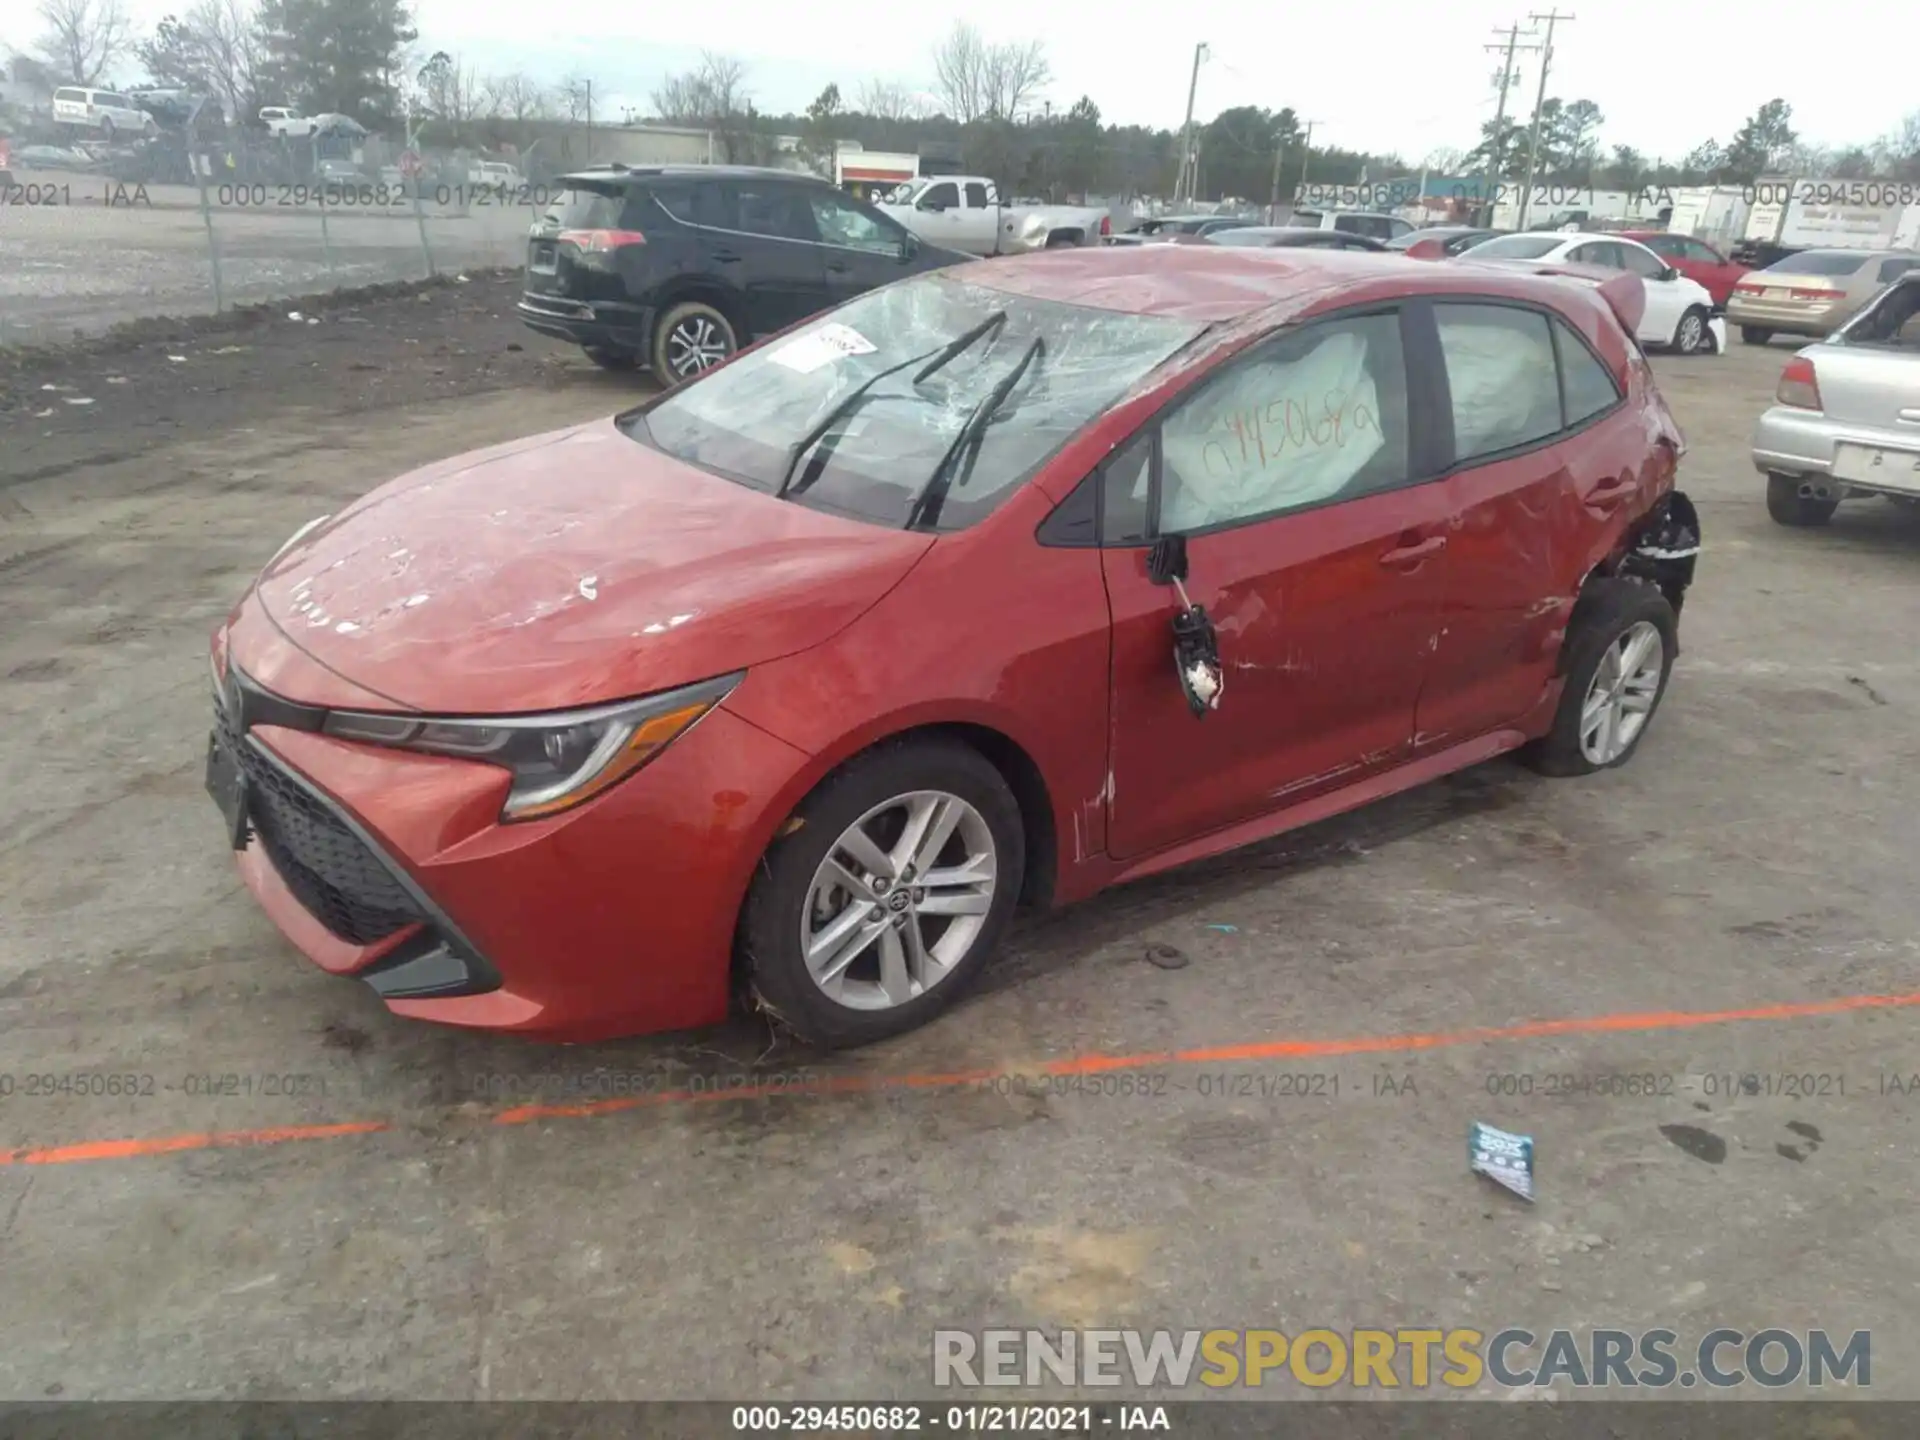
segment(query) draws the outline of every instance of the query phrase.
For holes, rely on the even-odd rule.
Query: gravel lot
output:
[[[757,1026],[584,1049],[547,1049],[410,1025],[297,957],[241,891],[202,788],[206,635],[260,562],[300,522],[417,463],[609,411],[638,391],[502,319],[511,283],[489,277],[288,321],[177,335],[140,348],[0,369],[0,793],[0,1017],[13,1089],[0,1103],[0,1286],[31,1303],[0,1304],[0,1397],[870,1397],[927,1394],[934,1327],[1474,1325],[1872,1329],[1876,1395],[1920,1397],[1916,1106],[1883,1082],[1918,1070],[1920,770],[1916,519],[1879,502],[1844,508],[1830,530],[1792,533],[1769,522],[1744,443],[1787,350],[1655,362],[1693,445],[1683,471],[1707,535],[1672,692],[1634,765],[1596,780],[1552,782],[1499,762],[1299,835],[1144,883],[1027,926],[978,995],[931,1030],[834,1060],[773,1049]],[[597,1066],[644,1092],[832,1077],[842,1093],[655,1103],[581,1116],[514,1113],[525,1101],[574,1102]],[[1464,1131],[1477,1118],[1536,1136],[1541,1194],[1529,1208],[1465,1173]],[[1669,1094],[1547,1093],[1554,1075],[1671,1077]],[[137,1077],[128,1096],[25,1084],[33,1075]],[[1042,1088],[954,1076],[1052,1065]],[[1150,943],[1178,946],[1185,969],[1146,963]],[[1112,1072],[1072,1064],[1084,1055],[1143,1057]],[[1834,1076],[1799,1096],[1771,1077]]]

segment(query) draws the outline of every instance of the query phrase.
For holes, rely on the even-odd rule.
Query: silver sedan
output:
[[[1843,498],[1882,495],[1909,505],[1920,505],[1920,270],[1892,284],[1828,339],[1803,348],[1786,364],[1773,405],[1756,422],[1752,447],[1753,464],[1768,478],[1768,508],[1773,519],[1786,526],[1826,524]]]

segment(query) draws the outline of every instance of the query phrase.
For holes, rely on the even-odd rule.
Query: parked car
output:
[[[323,117],[304,117],[295,108],[280,106],[267,106],[259,109],[258,118],[269,134],[276,138],[294,139],[311,137],[320,127]]]
[[[1636,338],[1641,344],[1669,348],[1683,355],[1724,349],[1725,322],[1716,319],[1710,293],[1640,243],[1619,237],[1541,231],[1501,236],[1469,247],[1458,256],[1462,262],[1517,262],[1574,266],[1635,274],[1643,281],[1646,299]]]
[[[1388,249],[1404,252],[1416,244],[1429,241],[1438,242],[1445,256],[1453,256],[1483,241],[1509,233],[1502,230],[1461,226],[1431,226],[1418,229],[1411,229],[1385,241]]]
[[[1259,222],[1245,217],[1221,215],[1178,215],[1147,218],[1126,233],[1107,236],[1109,244],[1168,243],[1176,240],[1203,239],[1222,232],[1255,226]]]
[[[1309,248],[1347,250],[1386,251],[1385,242],[1364,235],[1332,230],[1291,227],[1244,226],[1214,232],[1206,237],[1208,243],[1236,247],[1261,248]]]
[[[1717,311],[1724,312],[1735,286],[1748,272],[1748,267],[1732,260],[1712,246],[1691,236],[1656,230],[1629,229],[1618,232],[1624,237],[1643,245],[1685,276],[1706,289]]]
[[[1699,539],[1697,515],[1674,485],[1685,442],[1630,334],[1645,293],[1625,276],[1590,289],[1487,266],[1400,265],[1325,250],[1261,254],[1200,245],[1063,251],[915,276],[865,295],[624,414],[454,458],[398,479],[290,538],[214,634],[208,780],[245,883],[295,946],[408,1017],[576,1040],[717,1022],[737,984],[777,1021],[816,1045],[861,1044],[929,1021],[976,980],[1019,904],[1055,905],[1316,821],[1512,750],[1550,774],[1586,774],[1628,762],[1664,698]]]
[[[1879,495],[1920,506],[1920,267],[1905,272],[1830,337],[1800,350],[1783,370],[1774,404],[1757,421],[1752,442],[1752,462],[1767,477],[1769,514],[1788,527],[1825,525],[1843,499]]]
[[[1298,227],[1327,229],[1369,236],[1385,242],[1411,233],[1415,228],[1411,222],[1401,217],[1375,212],[1347,210],[1294,209],[1290,218],[1290,224]]]
[[[684,167],[608,168],[571,174],[529,237],[524,292],[517,312],[531,329],[578,344],[601,367],[625,370],[644,363],[663,384],[674,384],[724,361],[750,340],[769,335],[836,303],[901,277],[966,260],[967,256],[925,243],[887,215],[819,179],[787,171],[705,165]]]
[[[516,189],[524,183],[522,175],[514,165],[506,162],[478,160],[472,163],[468,169],[466,180],[467,186],[510,190]]]
[[[158,122],[129,96],[113,91],[84,87],[59,87],[54,90],[51,102],[52,115],[57,124],[95,132],[101,139],[110,143],[120,137],[151,136],[158,133]]]
[[[1002,206],[995,183],[983,176],[933,176],[914,181],[879,209],[929,244],[975,256],[1017,254],[1039,249],[1096,244],[1113,230],[1111,212],[1098,207],[1040,206],[1036,207]]]
[[[1905,251],[1821,249],[1800,251],[1744,276],[1736,285],[1727,306],[1728,321],[1739,326],[1743,342],[1764,345],[1777,333],[1813,337],[1825,336],[1843,324],[1883,288],[1920,264],[1920,254]]]

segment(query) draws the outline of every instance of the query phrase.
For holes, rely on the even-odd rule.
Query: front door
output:
[[[980,253],[978,243],[969,243],[969,228],[963,208],[959,184],[954,181],[941,181],[932,184],[921,193],[915,204],[916,213],[913,228],[929,243],[943,248],[971,253]]]
[[[779,178],[731,180],[723,186],[723,224],[702,234],[714,271],[740,296],[745,309],[748,334],[738,337],[743,345],[751,338],[774,333],[827,307],[829,292],[818,235],[806,196],[811,190]]]
[[[907,232],[873,211],[821,187],[808,190],[808,202],[819,237],[830,304],[837,304],[908,274]]]
[[[1400,315],[1391,310],[1310,323],[1227,363],[1174,403],[1109,467],[1106,533],[1131,529],[1133,542],[1104,551],[1114,630],[1109,850],[1117,859],[1139,856],[1297,802],[1403,760],[1411,748],[1416,705],[1444,591],[1450,505],[1425,436],[1423,385],[1410,398]],[[1218,708],[1196,719],[1176,679],[1171,625],[1178,603],[1173,590],[1148,580],[1145,541],[1152,532],[1187,536],[1189,594],[1215,621],[1225,682]]]

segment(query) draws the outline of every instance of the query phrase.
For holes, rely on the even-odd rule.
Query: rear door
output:
[[[963,235],[966,243],[958,247],[972,253],[990,253],[997,244],[1000,209],[995,188],[981,180],[966,181],[961,185]]]
[[[1662,278],[1669,269],[1678,270],[1663,258],[1636,244],[1620,243],[1615,247],[1620,253],[1621,267],[1642,279],[1646,295],[1645,311],[1640,321],[1638,339],[1647,344],[1666,344],[1675,338],[1682,316],[1697,299],[1690,286],[1683,286],[1677,277]]]
[[[1464,298],[1435,300],[1431,310],[1440,363],[1432,368],[1446,388],[1454,467],[1446,485],[1458,522],[1448,574],[1448,597],[1418,710],[1417,750],[1434,751],[1518,721],[1540,701],[1552,676],[1582,557],[1591,550],[1595,536],[1636,493],[1645,445],[1623,430],[1624,391],[1612,372],[1569,325],[1546,310],[1513,302]]]
[[[837,304],[908,274],[907,232],[893,220],[825,186],[809,187],[806,196],[820,241],[829,304]]]
[[[709,230],[703,236],[713,268],[743,298],[748,334],[741,340],[773,333],[826,308],[831,303],[823,252],[807,194],[813,187],[775,177],[743,177],[722,182],[718,187],[726,224]]]
[[[1108,470],[1104,565],[1114,624],[1109,850],[1118,859],[1145,855],[1340,787],[1405,758],[1411,746],[1416,702],[1445,590],[1449,508],[1433,457],[1420,377],[1409,374],[1400,311],[1384,308],[1308,322],[1220,366],[1123,447]],[[1146,545],[1156,532],[1187,536],[1189,596],[1207,609],[1217,629],[1225,683],[1218,707],[1196,721],[1173,670],[1174,591],[1148,580]]]

